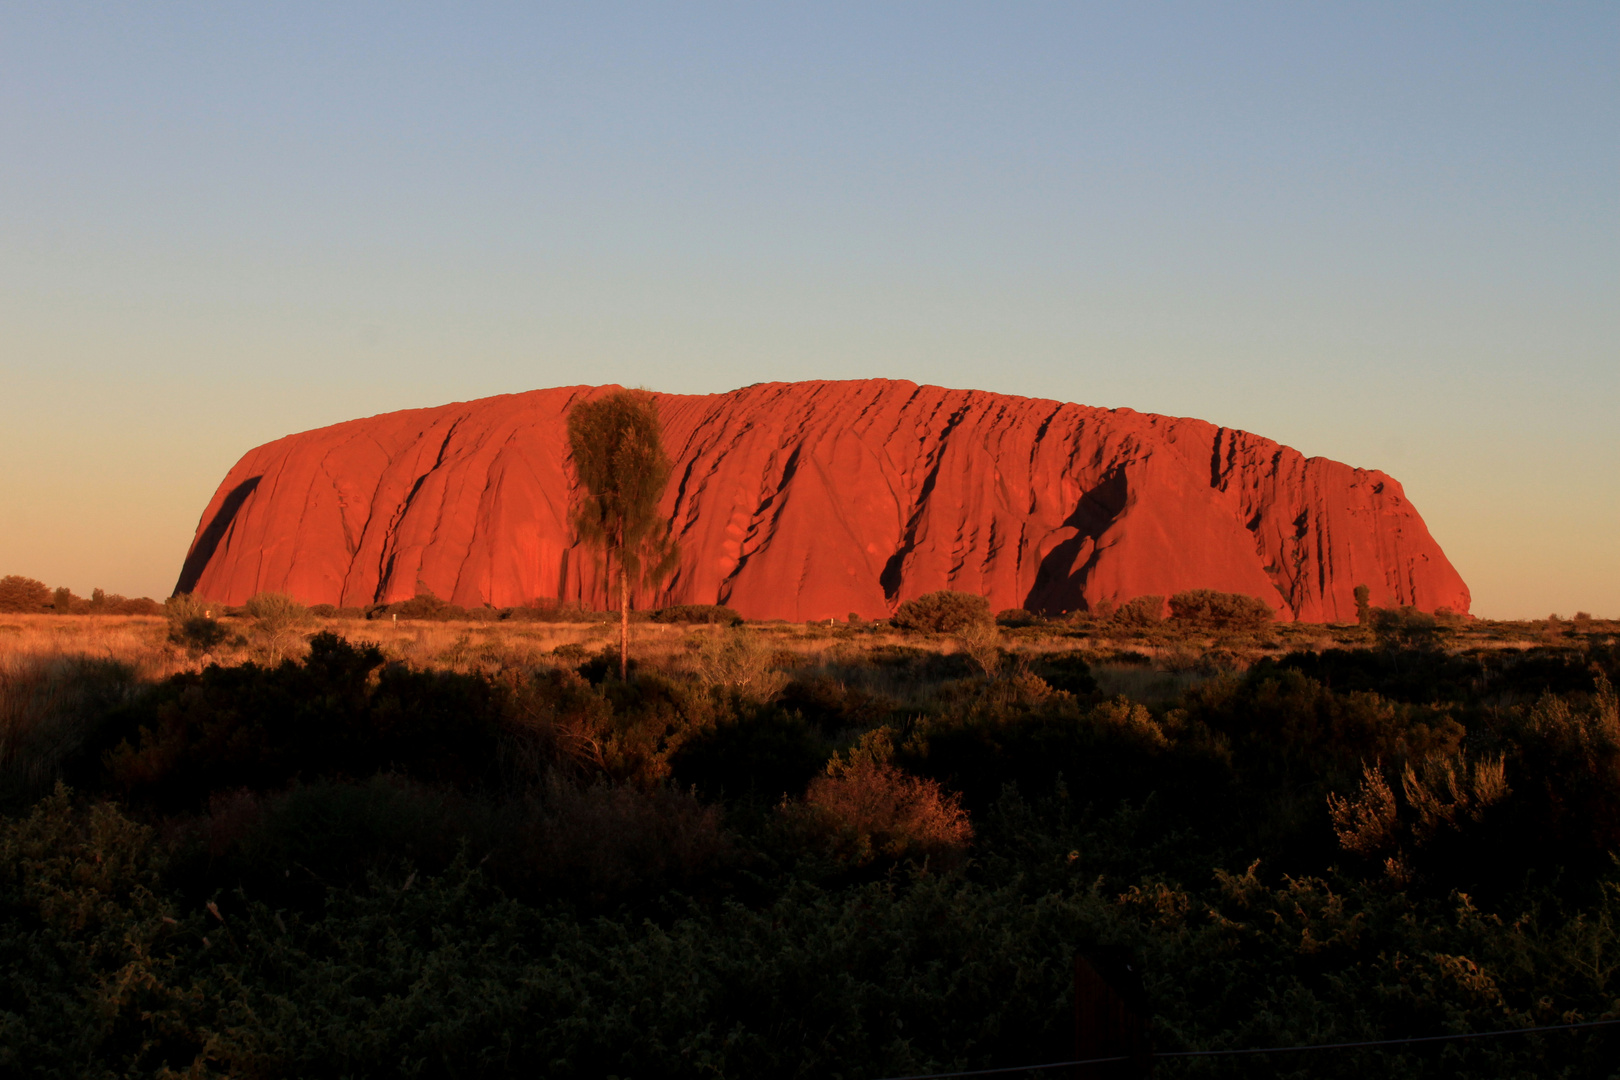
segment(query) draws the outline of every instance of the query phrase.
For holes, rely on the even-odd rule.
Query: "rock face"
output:
[[[1395,480],[1202,421],[882,380],[760,384],[717,396],[658,395],[674,474],[663,503],[681,547],[680,568],[659,595],[636,597],[637,606],[722,602],[753,619],[881,618],[905,600],[944,587],[986,595],[994,609],[1022,607],[1054,613],[1198,587],[1264,598],[1284,620],[1353,621],[1355,585],[1367,584],[1374,604],[1468,611],[1470,593]],[[512,606],[551,597],[609,606],[594,554],[574,543],[567,523],[571,489],[564,417],[573,403],[613,388],[568,387],[387,414],[293,435],[251,450],[228,474],[202,516],[176,589],[235,604],[260,591],[284,591],[306,602],[356,606],[407,599],[425,590],[464,606]]]

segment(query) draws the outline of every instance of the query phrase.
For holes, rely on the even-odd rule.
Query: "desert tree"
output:
[[[1370,597],[1370,588],[1365,584],[1357,584],[1353,592],[1358,624],[1362,626],[1368,626],[1372,624]]]
[[[48,610],[52,599],[52,592],[43,582],[20,575],[8,575],[0,579],[0,612],[35,613]]]
[[[673,467],[662,445],[662,430],[653,395],[645,390],[619,390],[572,406],[568,418],[568,438],[579,489],[570,520],[579,538],[599,551],[610,590],[616,586],[620,611],[620,679],[628,676],[628,627],[632,590],[656,587],[674,570],[678,551],[658,507]]]

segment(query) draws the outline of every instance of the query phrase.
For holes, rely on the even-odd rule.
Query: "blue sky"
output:
[[[211,489],[244,450],[285,433],[388,410],[581,381],[704,393],[768,379],[890,377],[1202,417],[1399,477],[1489,616],[1620,611],[1620,5],[1305,5],[134,5],[9,4],[0,9],[0,477],[0,571],[131,593],[167,594]]]

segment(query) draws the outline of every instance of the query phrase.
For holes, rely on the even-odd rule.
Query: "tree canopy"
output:
[[[621,616],[621,676],[628,673],[628,611],[633,590],[661,582],[674,568],[678,552],[658,505],[673,468],[662,444],[662,427],[652,393],[626,389],[575,404],[568,416],[568,435],[579,491],[570,519],[579,537],[603,553],[605,574],[617,589]]]

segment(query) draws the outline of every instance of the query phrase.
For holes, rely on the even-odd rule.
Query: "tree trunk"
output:
[[[628,633],[629,597],[627,569],[623,566],[621,561],[620,577],[621,581],[621,631],[620,635],[621,657],[621,682],[627,682],[628,670]]]

